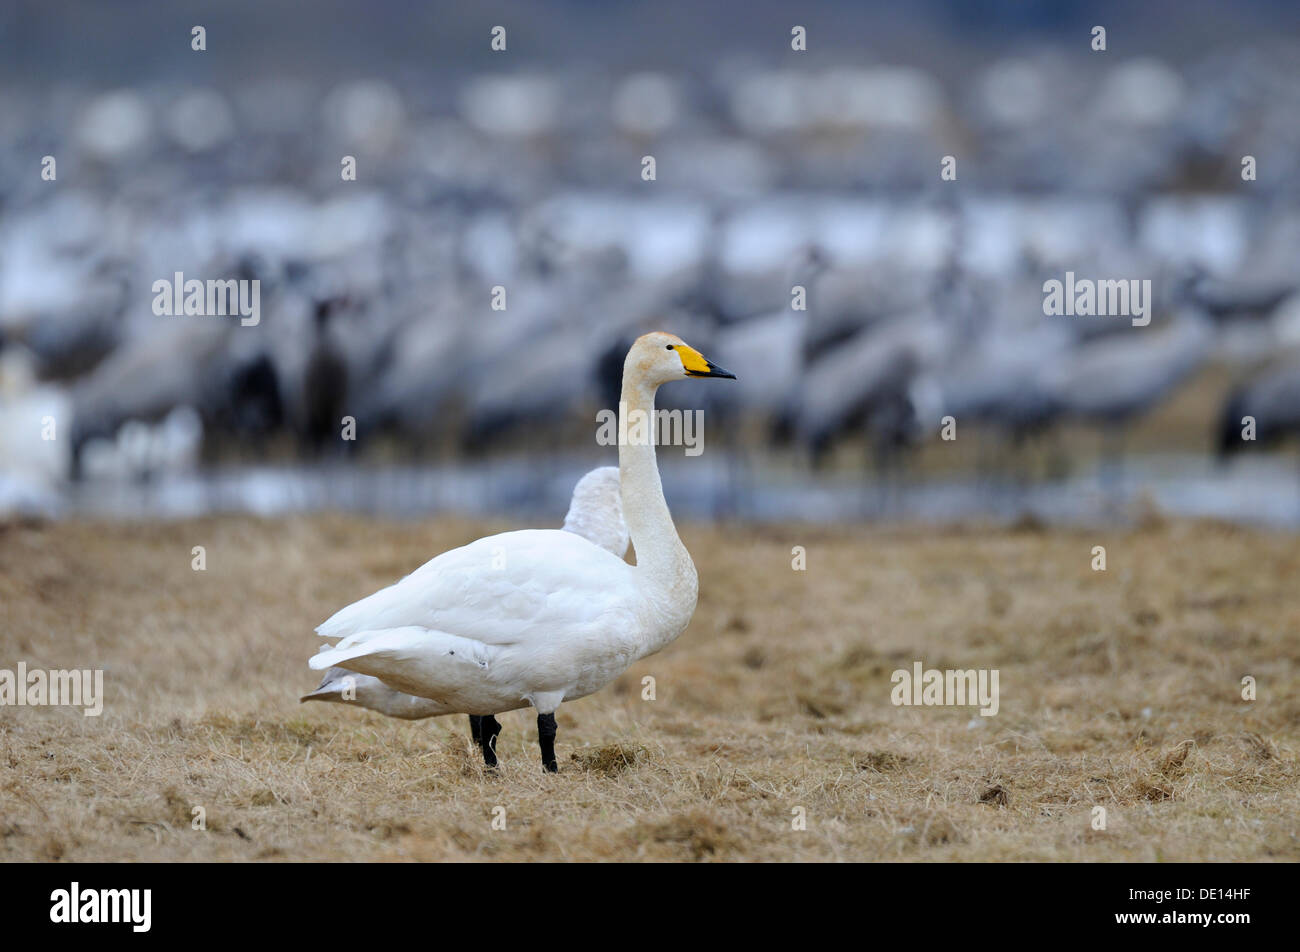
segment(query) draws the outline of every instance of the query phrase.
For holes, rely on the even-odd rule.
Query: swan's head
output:
[[[663,332],[653,332],[640,337],[633,343],[625,362],[624,373],[634,372],[647,382],[655,386],[687,377],[735,378],[734,374],[714,364],[675,335]]]
[[[373,707],[370,696],[375,685],[380,683],[376,679],[338,667],[331,667],[326,671],[320,684],[315,690],[301,697],[300,702],[315,700],[342,703],[354,702],[364,707]]]

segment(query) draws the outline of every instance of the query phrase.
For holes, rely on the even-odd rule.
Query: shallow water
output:
[[[733,519],[763,523],[798,521],[825,523],[878,521],[943,525],[970,521],[1011,522],[1029,517],[1053,525],[1122,524],[1154,511],[1172,516],[1211,518],[1251,525],[1300,529],[1300,468],[1291,453],[1240,459],[1222,469],[1196,455],[1148,456],[1126,460],[1122,472],[1089,470],[1062,480],[1024,483],[967,478],[897,479],[884,483],[848,472],[822,476],[742,466],[732,457],[661,460],[664,487],[675,516],[691,520]],[[46,495],[25,509],[56,518],[182,518],[222,512],[246,512],[267,516],[330,510],[364,513],[387,518],[411,518],[451,512],[478,517],[502,517],[538,525],[559,525],[575,482],[588,469],[602,462],[575,458],[534,461],[516,459],[420,466],[248,466],[219,468],[191,475],[166,476],[142,483],[94,482]]]

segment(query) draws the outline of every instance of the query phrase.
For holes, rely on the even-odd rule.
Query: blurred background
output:
[[[0,513],[57,518],[349,509],[398,516],[448,511],[559,521],[576,477],[616,455],[595,442],[597,410],[615,405],[623,354],[637,333],[669,329],[739,376],[737,383],[675,384],[660,392],[660,406],[704,410],[704,454],[660,450],[673,512],[693,519],[1102,522],[1155,511],[1300,528],[1300,8],[1285,2],[906,3],[732,4],[586,2],[303,4],[271,0],[248,6],[122,2],[6,3],[0,25]],[[1043,281],[1078,278],[1150,280],[1154,298],[1149,327],[1124,318],[1045,316]],[[261,281],[260,319],[155,316],[152,284],[174,276]],[[790,50],[793,25],[807,27],[808,52]],[[1092,26],[1106,27],[1107,51],[1091,50]],[[191,50],[191,26],[206,28],[206,51]],[[356,181],[341,180],[342,156],[356,157]],[[496,24],[506,26],[506,52],[489,48]],[[942,157],[955,157],[956,180],[940,180]],[[340,439],[342,417],[356,419],[356,441]],[[792,286],[806,288],[807,310],[791,308]],[[42,180],[42,157],[56,158],[56,180]],[[1255,418],[1257,440],[1240,439],[1245,415]],[[645,155],[656,158],[655,181],[641,179]],[[1256,179],[1242,181],[1243,156],[1254,157]]]

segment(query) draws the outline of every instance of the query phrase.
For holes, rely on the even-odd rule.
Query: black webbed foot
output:
[[[485,715],[480,718],[480,744],[486,766],[493,768],[497,767],[498,762],[495,750],[496,741],[502,727],[493,715]]]
[[[539,714],[537,719],[539,735],[539,742],[544,770],[548,772],[558,772],[558,767],[554,747],[554,742],[557,731],[557,726],[554,713]]]

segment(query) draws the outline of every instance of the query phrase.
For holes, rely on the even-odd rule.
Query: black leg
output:
[[[480,743],[486,766],[491,767],[496,767],[498,762],[495,750],[496,739],[501,730],[501,726],[493,715],[486,715],[481,718],[481,734]]]
[[[482,730],[481,732],[482,716],[468,715],[472,742],[477,746],[481,746]]]
[[[557,772],[558,768],[554,748],[554,742],[557,731],[557,726],[554,713],[539,714],[537,719],[539,735],[539,742],[544,770],[548,772]]]

